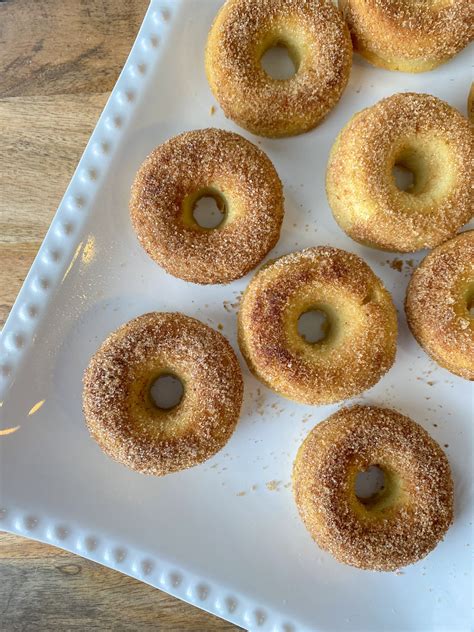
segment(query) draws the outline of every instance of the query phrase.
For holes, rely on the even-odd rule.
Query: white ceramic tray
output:
[[[284,141],[253,139],[269,154],[285,184],[286,214],[281,239],[272,256],[315,244],[332,244],[362,255],[392,291],[399,310],[400,334],[396,367],[359,400],[396,407],[422,424],[447,450],[456,483],[456,519],[444,542],[423,561],[396,574],[364,572],[337,563],[313,543],[297,515],[290,489],[290,470],[298,446],[311,427],[338,407],[311,408],[279,399],[250,376],[245,366],[245,404],[237,431],[222,452],[199,467],[160,479],[138,475],[106,457],[88,436],[81,412],[81,376],[90,356],[107,334],[128,319],[150,310],[180,310],[216,327],[219,323],[235,347],[237,301],[250,276],[225,287],[199,287],[168,276],[146,256],[133,235],[127,208],[131,182],[142,159],[156,145],[182,130],[212,126],[240,131],[218,111],[209,113],[214,103],[204,76],[203,53],[208,29],[220,0],[153,0],[136,42],[4,328],[0,344],[0,474],[0,529],[45,541],[129,574],[246,628],[266,630],[375,630],[468,630],[472,624],[470,604],[472,581],[472,423],[467,413],[472,392],[469,384],[434,366],[408,333],[401,307],[412,260],[419,261],[422,255],[400,257],[402,272],[385,263],[396,257],[357,245],[336,226],[323,193],[327,153],[338,131],[354,112],[396,91],[415,90],[436,94],[464,112],[468,86],[469,51],[435,72],[412,76],[373,69],[356,57],[349,85],[338,107],[316,131]]]

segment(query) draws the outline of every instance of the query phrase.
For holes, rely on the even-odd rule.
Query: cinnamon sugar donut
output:
[[[160,476],[196,465],[211,457],[224,446],[232,434],[238,420],[243,394],[242,376],[236,356],[230,345],[222,335],[199,321],[179,313],[162,313],[156,312],[143,315],[126,323],[108,337],[92,358],[84,376],[83,408],[88,429],[103,451],[117,461],[139,472]],[[179,378],[184,388],[184,394],[180,402],[173,408],[165,410],[154,405],[150,392],[151,387],[158,377],[171,374]]]
[[[420,425],[394,410],[359,405],[340,410],[318,425],[310,432],[298,451],[293,470],[293,491],[299,513],[310,534],[320,547],[328,551],[339,561],[359,568],[382,571],[392,571],[422,559],[441,541],[453,520],[453,484],[448,460],[440,447]],[[356,494],[355,485],[357,474],[375,465],[384,472],[384,488],[368,499],[359,499]]]
[[[347,83],[352,63],[352,47],[348,30],[340,13],[330,0],[227,0],[215,18],[208,37],[205,60],[206,73],[212,91],[227,117],[254,134],[270,137],[282,137],[303,133],[315,127],[338,102]],[[279,45],[285,47],[293,61],[296,70],[293,76],[286,80],[273,79],[261,66],[261,58],[269,49]]]
[[[219,129],[204,129],[180,134],[156,148],[140,167],[133,185],[130,206],[131,219],[141,245],[152,258],[169,273],[184,280],[202,284],[230,282],[244,275],[258,264],[278,241],[284,212],[282,184],[270,160],[260,149],[239,135]],[[213,197],[225,215],[222,221],[215,229],[202,228],[194,219],[193,212],[198,200],[204,197]]]
[[[405,306],[408,324],[414,336],[427,353],[440,365],[455,374],[469,380],[474,380],[474,315],[471,311],[474,307],[474,229],[460,234],[451,240],[439,246],[428,255],[414,272],[408,287]]]
[[[317,405],[333,403],[356,395],[374,385],[392,365],[396,353],[397,317],[391,298],[380,281],[364,261],[355,255],[332,247],[315,247],[287,255],[265,266],[257,272],[243,295],[238,318],[239,345],[250,369],[257,378],[280,395],[303,403]],[[298,321],[302,314],[313,310],[322,311],[327,317],[326,335],[321,341],[312,343],[298,333]]]
[[[473,187],[474,133],[472,125],[456,110],[437,98],[426,94],[400,93],[384,99],[354,116],[339,134],[331,151],[327,169],[326,182],[327,196],[335,218],[342,229],[355,240],[369,246],[389,251],[410,252],[435,246],[450,238],[473,216],[472,191]],[[406,191],[398,188],[392,171],[397,165],[412,171],[414,182]]]
[[[468,45],[474,35],[474,6],[470,0],[339,0],[339,6],[345,16],[351,32],[354,49],[362,55],[372,64],[391,70],[410,72],[421,72],[430,70],[447,61]]]

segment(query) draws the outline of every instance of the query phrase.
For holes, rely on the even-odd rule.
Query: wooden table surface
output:
[[[134,40],[147,6],[147,0],[0,0],[0,328],[2,327],[65,189]],[[84,631],[167,630],[185,631],[237,630],[233,626],[133,579],[53,547],[0,532],[0,631],[73,630]]]

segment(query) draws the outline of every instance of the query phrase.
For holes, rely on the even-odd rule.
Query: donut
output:
[[[239,346],[251,372],[267,386],[283,397],[307,404],[319,405],[332,403],[352,397],[375,385],[391,366],[396,354],[397,318],[391,297],[380,281],[364,261],[355,255],[332,247],[313,247],[284,256],[265,266],[257,272],[244,293],[238,316],[238,334]],[[313,310],[322,311],[327,317],[324,339],[312,343],[298,333],[298,323],[301,315]]]
[[[452,237],[473,215],[472,191],[474,180],[472,167],[474,156],[474,129],[464,117],[446,103],[428,94],[402,93],[391,96],[356,114],[339,134],[331,150],[326,175],[327,196],[335,218],[342,229],[353,239],[367,246],[389,251],[410,252],[433,247]],[[405,190],[398,188],[393,172],[394,167],[403,167],[413,174],[414,182]]]
[[[414,336],[423,349],[441,366],[453,373],[468,380],[474,380],[474,301],[474,229],[460,234],[428,254],[412,275],[406,294],[405,308],[408,324]]]
[[[373,65],[390,70],[417,73],[431,70],[447,61],[468,45],[474,35],[474,16],[473,5],[470,0],[339,0],[339,6],[343,13],[350,29],[354,49]]]
[[[269,137],[283,137],[303,133],[315,127],[338,102],[349,78],[352,61],[352,47],[349,32],[340,13],[330,0],[228,0],[216,16],[208,37],[205,58],[206,73],[211,90],[227,117],[254,134]],[[295,66],[295,75],[285,80],[273,79],[263,68],[260,62],[264,54],[275,46],[285,47]]]
[[[321,548],[329,552],[340,562],[363,569],[382,571],[392,571],[420,560],[436,547],[453,521],[453,484],[448,460],[440,447],[420,425],[396,411],[384,408],[357,405],[340,410],[315,427],[308,435],[299,449],[293,466],[293,493],[300,516],[311,536]],[[372,466],[377,466],[384,474],[384,487],[369,498],[361,499],[356,494],[355,484],[358,473],[368,470]]]
[[[184,280],[200,284],[227,283],[241,277],[257,265],[274,246],[278,240],[284,212],[282,184],[270,160],[259,148],[237,134],[217,129],[204,129],[180,134],[156,148],[142,164],[133,183],[130,204],[131,219],[140,243],[151,258],[169,273]],[[194,218],[193,211],[198,201],[205,197],[213,197],[225,215],[222,221],[215,229],[202,228]]]
[[[243,394],[243,381],[238,361],[231,346],[221,334],[195,319],[179,313],[167,313],[153,312],[138,317],[123,325],[109,336],[93,356],[84,374],[83,407],[86,423],[91,435],[106,454],[118,462],[141,473],[161,476],[197,465],[208,459],[220,450],[230,438],[238,420]],[[162,375],[174,375],[181,381],[184,391],[181,401],[171,409],[158,408],[151,397],[150,390],[155,381]]]

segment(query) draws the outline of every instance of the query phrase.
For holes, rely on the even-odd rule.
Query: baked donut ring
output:
[[[468,45],[474,35],[474,12],[471,0],[339,0],[339,6],[346,18],[352,37],[354,49],[374,65],[391,70],[407,72],[422,72],[430,70],[447,61]]]
[[[217,129],[204,129],[180,134],[156,148],[142,164],[133,183],[130,204],[131,220],[141,245],[150,256],[169,273],[184,280],[202,284],[227,283],[241,277],[257,265],[274,246],[278,240],[284,212],[282,184],[270,160],[259,148],[237,134]],[[224,212],[223,221],[214,229],[201,228],[192,215],[196,204],[202,197],[213,197]]]
[[[455,374],[469,380],[474,380],[474,314],[470,312],[474,306],[474,229],[462,233],[429,253],[414,272],[407,290],[405,308],[408,324],[414,336],[426,352],[440,365]]]
[[[340,226],[352,239],[372,247],[391,251],[410,252],[433,247],[452,237],[473,215],[472,193],[474,178],[472,167],[474,156],[474,130],[470,123],[456,110],[441,100],[427,94],[401,93],[384,99],[354,116],[339,134],[331,151],[327,169],[326,182],[327,196],[335,218]],[[397,165],[411,171],[414,178],[413,184],[405,190],[399,189],[392,171]]]
[[[330,0],[234,0],[227,0],[215,18],[208,37],[205,59],[206,73],[212,92],[226,115],[242,127],[257,135],[269,137],[283,137],[303,133],[315,127],[338,102],[349,78],[352,61],[352,47],[348,29],[339,11]],[[278,45],[285,47],[293,61],[296,70],[293,76],[286,80],[273,79],[261,66],[261,58],[269,49]]]
[[[221,334],[195,319],[179,313],[163,313],[155,312],[140,316],[125,324],[109,336],[94,355],[84,375],[83,408],[88,429],[103,451],[115,460],[136,471],[159,476],[194,466],[210,458],[224,446],[232,434],[238,420],[243,394],[243,381],[238,361],[231,346]],[[173,408],[167,410],[156,407],[149,390],[158,377],[170,374],[179,378],[184,388],[184,393],[179,403]]]
[[[392,571],[422,559],[435,547],[445,534],[453,520],[453,484],[448,460],[440,447],[423,428],[409,418],[393,410],[359,405],[340,410],[318,425],[309,433],[298,451],[293,470],[293,491],[299,513],[310,534],[320,547],[328,551],[339,561],[359,568],[382,571]],[[384,474],[384,487],[369,499],[358,499],[354,485],[358,474],[372,466],[377,466]]]
[[[303,403],[317,405],[333,403],[356,395],[374,385],[392,365],[396,354],[397,317],[390,295],[366,263],[356,255],[330,247],[315,247],[287,255],[265,266],[257,272],[244,293],[238,317],[238,334],[240,348],[252,373],[266,385],[282,396]],[[301,315],[312,310],[322,311],[328,317],[325,338],[312,344],[298,333],[298,321]]]

